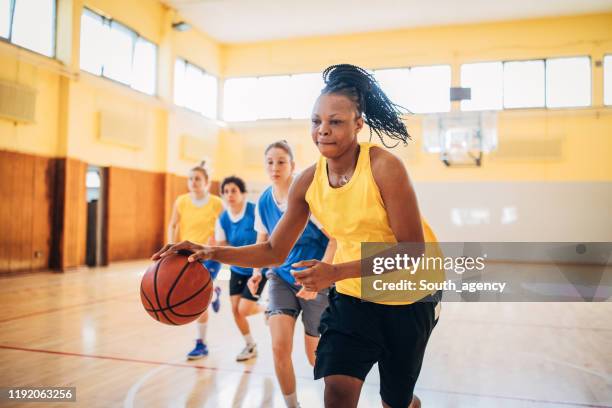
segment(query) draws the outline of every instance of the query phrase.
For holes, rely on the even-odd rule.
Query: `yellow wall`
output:
[[[0,149],[17,151],[51,157],[58,155],[58,139],[59,97],[60,75],[44,64],[49,64],[44,57],[23,57],[23,54],[30,54],[0,41],[0,80],[15,82],[33,88],[37,90],[37,101],[36,106],[37,118],[36,123],[27,125],[17,124],[8,120],[0,118]]]
[[[347,62],[373,69],[380,68],[440,64],[450,64],[453,68],[453,84],[460,85],[459,68],[462,63],[481,61],[491,61],[585,55],[591,56],[592,60],[601,60],[605,53],[612,53],[612,14],[593,15],[399,30],[373,33],[263,42],[247,44],[223,45],[222,50],[225,77],[281,74],[319,71],[331,64]],[[498,137],[500,145],[515,141],[561,140],[562,155],[554,158],[505,158],[497,154],[485,155],[483,168],[445,168],[436,154],[425,154],[422,149],[421,115],[416,115],[406,121],[414,140],[409,147],[397,147],[394,152],[403,158],[413,178],[418,181],[539,180],[561,181],[590,180],[612,180],[612,162],[608,157],[612,149],[612,109],[603,105],[603,68],[593,66],[593,107],[576,109],[502,111],[499,115]],[[233,130],[243,141],[244,150],[249,150],[246,140],[256,139],[270,141],[280,139],[309,140],[307,122],[300,128],[293,122],[265,121],[255,125],[234,125]],[[305,152],[302,160],[298,159],[298,167],[305,167],[313,160],[312,149],[300,142],[296,150]],[[253,172],[244,165],[242,170],[262,182],[266,177],[260,172]],[[369,136],[365,130],[360,137],[365,141]]]
[[[158,45],[159,64],[158,97],[149,97],[108,80],[79,72],[78,63],[66,66],[0,41],[0,79],[15,81],[34,87],[38,91],[36,124],[16,124],[0,118],[0,148],[50,156],[69,157],[100,165],[111,165],[184,175],[195,161],[183,152],[182,141],[185,136],[200,138],[212,159],[214,179],[235,173],[253,181],[267,181],[261,165],[264,146],[275,140],[287,138],[294,147],[299,168],[303,168],[317,159],[317,152],[310,141],[308,121],[266,121],[226,126],[174,106],[172,102],[172,68],[176,57],[180,56],[221,77],[314,72],[334,63],[347,62],[375,68],[437,64],[452,64],[453,82],[457,84],[460,63],[477,61],[540,58],[559,56],[589,55],[595,60],[612,51],[612,14],[596,15],[411,29],[382,32],[230,45],[217,43],[196,29],[182,33],[173,31],[169,24],[182,18],[156,0],[61,0],[72,4],[75,38],[61,39],[72,45],[72,58],[78,58],[78,34],[81,3],[128,25]],[[421,116],[408,118],[408,126],[415,139],[409,147],[395,149],[409,167],[413,179],[420,181],[539,180],[612,180],[612,162],[606,156],[612,149],[612,117],[610,107],[602,107],[603,68],[593,67],[593,107],[584,109],[502,111],[499,116],[499,142],[551,139],[562,140],[562,155],[552,159],[507,159],[496,153],[485,156],[484,167],[479,169],[448,169],[443,166],[436,155],[424,153],[421,148]],[[147,140],[140,150],[102,142],[97,135],[99,110],[112,108],[128,112],[138,112],[150,118]],[[361,138],[368,139],[366,130]]]

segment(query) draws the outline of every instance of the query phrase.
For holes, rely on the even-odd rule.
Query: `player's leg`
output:
[[[276,376],[287,407],[294,408],[299,406],[297,399],[295,374],[291,357],[292,352],[294,331],[296,319],[300,312],[298,303],[295,294],[290,285],[272,272],[269,277],[269,292],[270,302],[268,306],[269,325],[272,341],[273,357]]]
[[[251,306],[245,307],[245,303],[256,303],[249,299],[245,299],[245,293],[251,294],[246,284],[251,276],[231,272],[230,287],[230,296],[232,304],[232,311],[235,322],[241,333],[245,341],[245,346],[241,352],[236,357],[236,361],[245,361],[257,356],[256,345],[250,331],[250,326],[247,319],[248,313]]]
[[[206,342],[209,314],[208,309],[196,320],[196,344],[193,350],[191,350],[187,355],[188,360],[194,360],[202,358],[207,356],[209,352]]]
[[[203,262],[204,265],[210,273],[213,280],[215,280],[221,268],[221,264],[216,261],[208,260]],[[221,287],[215,285],[213,298],[211,302],[211,306],[214,312],[218,313],[220,309],[220,303]]]
[[[302,320],[305,330],[305,353],[310,364],[314,367],[315,363],[315,352],[319,342],[319,335],[320,337],[319,327],[322,314],[328,305],[328,290],[326,289],[317,294],[316,298],[309,300],[298,298],[302,312]]]
[[[363,302],[359,299],[337,293],[335,289],[330,289],[329,305],[322,314],[319,328],[321,336],[317,349],[314,371],[315,379],[325,378],[325,408],[347,407],[356,408],[363,383],[372,366],[379,360],[384,353],[381,327],[375,303]]]
[[[420,402],[417,397],[413,395],[415,385],[419,376],[428,340],[437,322],[437,310],[439,298],[429,296],[425,299],[409,305],[401,306],[380,306],[386,309],[381,315],[385,337],[385,356],[379,361],[380,385],[381,398],[385,407],[405,407],[416,408],[420,406]]]

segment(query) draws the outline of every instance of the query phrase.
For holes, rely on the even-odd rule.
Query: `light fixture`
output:
[[[191,25],[188,23],[184,21],[180,21],[172,24],[172,28],[177,31],[182,32],[183,32],[187,31],[191,29]]]

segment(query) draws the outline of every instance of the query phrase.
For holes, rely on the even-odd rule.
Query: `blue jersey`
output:
[[[227,209],[219,216],[219,222],[225,234],[227,243],[232,246],[237,247],[249,245],[256,243],[257,233],[254,228],[255,210],[255,205],[247,201],[244,216],[236,222],[232,222]],[[235,266],[231,266],[230,270],[235,273],[248,276],[252,275],[253,269],[249,268]]]
[[[293,268],[290,266],[294,263],[304,260],[314,259],[321,260],[325,252],[328,243],[328,239],[316,225],[309,220],[307,226],[282,265],[271,268],[277,275],[290,284],[294,284],[295,280],[290,272]],[[283,213],[276,203],[272,193],[272,186],[264,191],[259,199],[258,204],[259,217],[270,235],[274,230]]]

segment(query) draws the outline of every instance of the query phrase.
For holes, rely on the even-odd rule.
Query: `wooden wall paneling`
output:
[[[12,153],[0,150],[0,272],[5,272],[9,271],[10,256],[11,248],[11,242],[9,230],[11,221],[10,211],[12,206],[12,202],[13,198],[11,193],[12,161]]]
[[[51,236],[53,212],[53,200],[55,173],[54,160],[42,157],[36,157],[34,162],[33,173],[34,186],[33,199],[32,226],[32,270],[47,268],[49,267],[49,263],[51,243]]]
[[[22,257],[23,246],[25,239],[23,226],[24,222],[22,209],[25,199],[25,185],[24,181],[20,176],[23,175],[27,159],[24,155],[14,153],[12,161],[10,181],[11,189],[10,197],[11,201],[10,218],[8,233],[10,241],[9,271],[13,272],[18,271],[23,268]]]
[[[20,242],[17,254],[16,262],[17,266],[14,270],[32,271],[33,249],[33,202],[34,198],[35,182],[33,174],[34,173],[35,157],[30,155],[22,155],[22,163],[21,172],[17,175],[17,179],[21,181],[20,185],[20,189],[22,197],[19,213],[20,220],[17,229],[17,233],[20,237]]]

